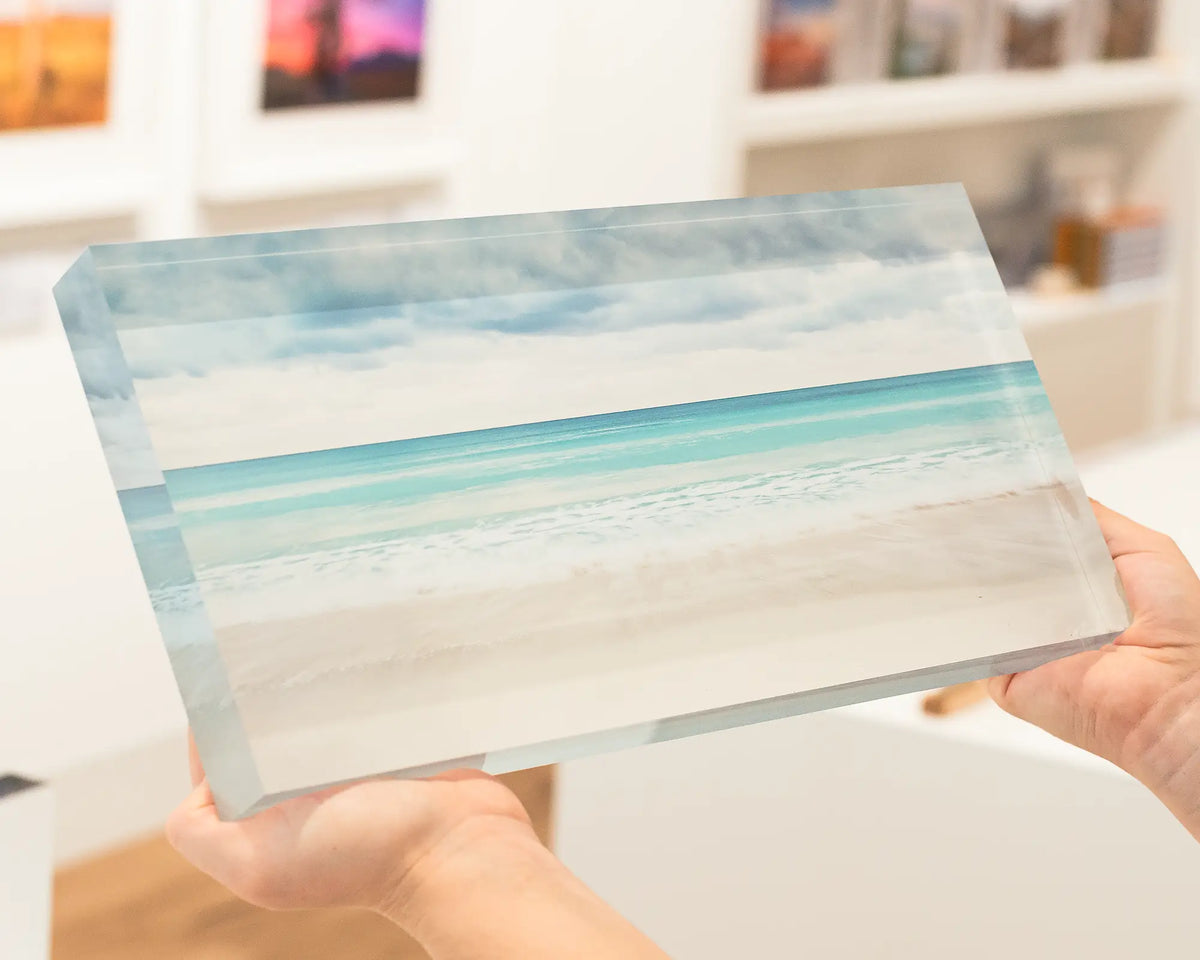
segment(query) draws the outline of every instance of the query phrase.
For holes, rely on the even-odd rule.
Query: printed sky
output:
[[[381,52],[399,52],[418,55],[421,51],[424,16],[424,0],[344,0],[344,56],[347,62],[365,59]],[[313,53],[313,29],[308,17],[315,5],[314,0],[270,0],[268,26],[266,61],[267,66],[302,74],[311,69]]]
[[[636,408],[1023,359],[1028,355],[964,197],[957,189],[938,202],[787,212],[795,198],[773,200],[784,215],[666,222],[668,210],[652,223],[620,230],[578,226],[596,214],[556,214],[559,229],[493,238],[322,250],[322,270],[285,255],[171,263],[172,290],[188,297],[151,312],[165,275],[137,269],[103,270],[137,393],[164,469]],[[217,284],[204,270],[213,264],[243,285]],[[192,322],[171,324],[187,303],[197,304]],[[461,221],[435,227],[443,231],[466,229]],[[125,393],[118,384],[92,392]],[[107,415],[129,414],[119,402]],[[255,315],[238,314],[249,301]]]

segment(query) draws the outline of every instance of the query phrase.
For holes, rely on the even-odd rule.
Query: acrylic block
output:
[[[1114,569],[963,189],[947,185],[91,247],[56,288],[58,303],[148,589],[222,816],[239,817],[318,786],[389,772],[412,776],[464,765],[503,771],[1020,669],[1107,642],[1128,624]]]

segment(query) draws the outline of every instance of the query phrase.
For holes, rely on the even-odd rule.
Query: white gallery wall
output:
[[[222,65],[250,39],[227,41],[220,31],[244,14],[245,0],[120,0],[123,27],[117,55],[139,65],[118,84],[122,139],[104,142],[75,131],[0,140],[0,264],[19,253],[36,261],[10,276],[0,272],[0,298],[26,297],[23,320],[0,332],[0,608],[0,767],[57,782],[60,857],[69,860],[155,826],[185,788],[184,719],[70,357],[47,294],[49,282],[85,243],[361,221],[710,198],[751,192],[820,190],[855,172],[868,187],[889,176],[931,180],[958,156],[981,185],[1005,183],[1014,164],[1005,147],[1055,135],[1046,116],[1009,118],[999,138],[976,126],[961,136],[951,130],[819,142],[803,139],[777,150],[749,150],[745,133],[753,49],[754,4],[744,0],[615,0],[601,4],[555,0],[431,0],[437,78],[430,118],[407,126],[411,140],[365,128],[360,114],[333,112],[310,131],[298,124],[288,152],[275,143],[274,168],[235,152],[238,128],[229,128],[221,109],[239,89]],[[1147,161],[1165,203],[1187,196],[1187,228],[1200,218],[1200,204],[1174,151]],[[1055,327],[1053,361],[1065,369],[1092,338],[1087,328]],[[1194,11],[1188,29],[1172,29],[1172,44],[1190,58],[1200,51]],[[1145,339],[1128,323],[1103,352],[1106,362],[1127,362],[1121,337]],[[1193,322],[1198,312],[1178,294],[1173,301],[1178,316]],[[707,763],[721,766],[720,740]],[[1150,366],[1135,375],[1152,385]]]
[[[202,118],[210,89],[204,84],[203,7],[192,0],[175,5],[172,18],[148,0],[123,0],[122,11],[149,18],[148,38],[134,29],[123,49],[148,53],[155,70],[154,112],[135,191],[108,166],[96,172],[84,154],[93,137],[59,130],[54,163],[43,182],[29,150],[25,196],[53,196],[53,180],[67,179],[84,194],[90,181],[107,200],[86,208],[106,214],[103,222],[73,223],[68,205],[16,203],[0,179],[0,255],[38,254],[0,282],[0,290],[22,291],[24,320],[0,341],[0,494],[11,507],[0,513],[0,766],[57,782],[60,859],[72,859],[155,826],[186,787],[185,720],[64,337],[58,328],[48,287],[86,242],[361,221],[700,198],[736,193],[724,126],[712,106],[727,95],[723,59],[740,56],[728,44],[722,0],[669,0],[651,5],[622,0],[602,5],[563,4],[550,0],[510,0],[502,5],[471,0],[436,4],[437,31],[455,51],[439,108],[444,166],[421,171],[412,182],[383,183],[374,171],[331,174],[332,188],[229,202],[213,202]],[[321,142],[295,142],[296,165],[320,164]]]

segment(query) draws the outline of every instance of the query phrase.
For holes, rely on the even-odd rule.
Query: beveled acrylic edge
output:
[[[229,820],[243,820],[286,800],[325,789],[373,780],[422,778],[457,768],[479,769],[492,774],[500,774],[777,720],[936,688],[1030,670],[1066,656],[1102,648],[1122,634],[1122,629],[1084,640],[1075,640],[879,677],[697,712],[640,724],[523,746],[360,778],[332,782],[298,790],[265,794],[250,806],[237,810],[217,805],[221,818]]]
[[[271,233],[215,238],[212,249],[165,259],[137,246],[127,251],[134,263],[95,268],[109,305],[112,324],[120,331],[310,313],[374,311],[403,304],[570,289],[580,285],[570,278],[539,277],[537,270],[510,271],[499,288],[486,270],[478,271],[479,285],[472,286],[475,270],[458,271],[452,288],[432,289],[440,272],[409,261],[443,257],[443,249],[461,243],[512,247],[537,243],[545,236],[574,237],[573,243],[588,245],[588,235],[604,246],[623,245],[615,236],[628,229],[669,229],[685,225],[700,230],[720,230],[740,221],[766,222],[782,217],[850,216],[881,207],[905,208],[918,217],[963,218],[964,246],[986,257],[987,248],[963,188],[958,183],[838,194],[806,194],[682,204],[525,214],[514,217],[424,221],[359,228],[334,228],[303,243],[291,241],[292,233]],[[633,257],[612,270],[600,286],[673,278],[712,273],[713,264],[696,265],[668,276],[654,270],[645,275],[637,268],[644,260]],[[840,253],[829,251],[805,259],[808,267],[839,262]],[[740,272],[750,264],[725,263],[718,272]],[[322,278],[317,301],[309,282],[315,277]],[[110,254],[102,247],[93,247],[94,258]],[[396,235],[374,236],[379,229],[394,231]]]
[[[262,785],[221,656],[205,614],[199,614],[209,635],[207,644],[192,645],[206,660],[205,668],[220,690],[213,702],[196,703],[179,682],[178,668],[185,645],[173,642],[171,619],[156,608],[155,615],[165,649],[168,653],[196,746],[219,807],[237,809],[253,802],[262,792]],[[91,409],[93,399],[109,399],[102,390],[89,383],[89,373],[105,372],[119,381],[136,416],[132,420],[140,434],[139,440],[152,450],[150,439],[133,384],[97,274],[91,250],[83,252],[54,287],[54,296],[74,359],[79,381]],[[113,484],[117,492],[129,486],[121,483],[119,462],[100,437],[101,445]],[[90,352],[99,356],[101,363],[94,366],[78,361]],[[141,567],[141,556],[137,557],[148,596],[150,592],[150,573]],[[179,536],[179,549],[187,552],[176,522],[172,525]],[[137,551],[133,535],[126,522],[126,532]],[[160,484],[164,483],[160,469],[155,466]]]
[[[846,209],[876,205],[882,199],[901,204],[928,202],[932,199],[967,196],[960,180],[930,183],[836,191],[824,191],[582,208],[392,222],[386,223],[233,234],[148,241],[96,244],[89,247],[97,270],[134,268],[199,260],[322,252],[335,247],[382,245],[476,239],[528,233],[536,229],[560,230],[565,218],[591,218],[595,227],[628,226],[655,223],[665,216],[683,216],[682,211],[702,209],[713,215],[772,212],[782,199],[796,201],[796,213],[813,212],[821,208],[805,206],[820,197],[821,203],[835,203]],[[268,238],[273,245],[268,251],[262,248]]]

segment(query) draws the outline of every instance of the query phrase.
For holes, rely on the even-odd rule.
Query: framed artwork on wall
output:
[[[413,100],[418,96],[425,23],[425,0],[269,0],[263,68],[262,108],[268,111],[291,108],[348,103]]]
[[[148,171],[156,148],[156,94],[166,52],[157,41],[172,13],[168,5],[144,0],[0,0],[0,226],[11,228],[68,219],[80,220],[136,215],[155,184]]]
[[[470,5],[420,0],[213,0],[207,11],[201,192],[209,202],[224,203],[382,187],[401,182],[439,179],[455,155],[451,135],[455,77],[446,63],[464,61],[463,55],[448,56],[447,49],[463,36],[454,25],[469,15]]]
[[[108,115],[109,83],[113,0],[0,0],[0,131],[106,123]]]

